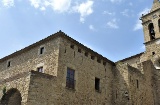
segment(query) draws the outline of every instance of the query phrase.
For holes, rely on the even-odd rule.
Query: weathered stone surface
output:
[[[86,47],[80,43],[71,38],[61,31],[54,34],[38,42],[8,56],[1,59],[0,60],[0,104],[9,103],[9,105],[17,104],[18,105],[21,101],[21,105],[159,105],[160,103],[160,46],[160,12],[159,1],[155,0],[151,11],[147,14],[141,17],[143,26],[146,51],[142,53],[136,55],[119,61],[115,63],[111,61],[99,54]],[[71,89],[66,86],[66,82],[67,70],[69,68],[75,71],[74,78],[75,87]],[[152,22],[154,26],[155,35],[155,39],[152,39],[148,27]],[[95,78],[98,78],[99,82],[99,90],[95,90]],[[38,72],[38,68],[40,68],[42,73]]]

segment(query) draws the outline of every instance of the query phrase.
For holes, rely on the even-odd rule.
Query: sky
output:
[[[153,3],[153,0],[0,0],[0,58],[2,58],[17,51],[38,41],[44,38],[61,30],[69,36],[98,53],[109,59],[114,62],[134,55],[145,51],[143,31],[141,23],[139,19],[143,14],[149,13]]]

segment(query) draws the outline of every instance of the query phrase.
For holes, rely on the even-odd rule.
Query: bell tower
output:
[[[148,11],[148,13],[144,15],[143,13],[141,18],[142,22],[144,35],[144,44],[146,48],[146,53],[148,56],[155,55],[155,54],[160,56],[160,1],[158,0],[154,0],[153,3],[152,7],[150,11]]]
[[[142,13],[142,17],[141,18],[143,27],[144,35],[145,43],[156,40],[158,38],[160,38],[160,4],[159,0],[154,0],[153,3],[152,7],[148,14],[144,15]]]

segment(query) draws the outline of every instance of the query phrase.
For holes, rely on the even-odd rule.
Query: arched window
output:
[[[154,40],[155,38],[155,34],[154,27],[153,23],[150,23],[148,27],[149,30],[150,40]]]
[[[21,105],[22,98],[20,93],[17,89],[13,88],[9,90],[5,93],[4,91],[4,94],[1,100],[0,101],[0,105]]]
[[[160,18],[158,21],[159,33],[160,31]]]

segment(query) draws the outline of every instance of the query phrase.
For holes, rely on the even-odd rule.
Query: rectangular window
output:
[[[95,78],[95,90],[99,91],[100,89],[100,79],[99,78]]]
[[[66,81],[66,87],[68,88],[75,89],[75,78],[74,80],[75,74],[75,70],[73,70],[69,68],[67,68],[67,72]]]
[[[43,54],[44,52],[44,47],[41,47],[40,50],[40,54]]]
[[[39,67],[38,66],[37,71],[43,73],[44,71],[43,72],[43,67]]]

